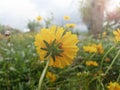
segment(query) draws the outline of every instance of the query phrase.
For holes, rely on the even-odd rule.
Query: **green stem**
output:
[[[108,54],[115,46],[112,46],[105,54],[102,59],[100,66],[100,71],[102,69],[103,63],[103,62],[105,58]]]
[[[117,82],[119,82],[120,76],[120,72],[119,75],[117,79]]]
[[[119,55],[120,53],[120,49],[117,54],[114,58],[110,65],[109,66],[105,73],[105,75],[108,73],[115,61]]]
[[[99,77],[95,77],[90,80],[91,81],[86,82],[85,90],[88,90],[90,83],[91,83]]]
[[[39,90],[41,90],[42,83],[45,75],[48,67],[49,65],[51,54],[48,56],[48,59],[45,67],[39,80],[38,89]]]
[[[90,60],[94,57],[96,53],[94,53],[89,57],[89,61]]]
[[[106,90],[105,89],[100,76],[98,77],[98,81],[102,87],[102,90]]]

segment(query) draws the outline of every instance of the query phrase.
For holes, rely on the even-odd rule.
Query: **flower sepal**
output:
[[[57,56],[61,57],[63,56],[59,53],[64,52],[61,48],[62,43],[61,45],[61,43],[57,43],[55,38],[52,42],[52,43],[49,44],[47,41],[43,40],[44,44],[45,44],[46,48],[40,48],[43,50],[47,51],[46,55],[43,57],[46,58],[50,55],[51,52],[51,56],[54,62],[55,62],[55,56]]]

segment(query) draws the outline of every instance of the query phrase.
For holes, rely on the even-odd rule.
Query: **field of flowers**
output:
[[[99,35],[99,39],[95,39],[90,35],[84,34],[82,33],[76,34],[71,31],[71,27],[72,28],[76,26],[73,24],[66,24],[67,27],[63,27],[57,26],[54,25],[48,28],[45,28],[41,29],[39,33],[38,32],[34,32],[22,33],[12,34],[9,36],[0,35],[0,90],[120,90],[120,34],[120,30],[118,29],[110,33],[106,32],[102,33],[104,34]],[[66,17],[66,19],[70,19],[68,18]]]

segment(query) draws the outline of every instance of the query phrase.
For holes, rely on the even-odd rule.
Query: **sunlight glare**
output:
[[[120,4],[120,0],[110,0],[106,6],[106,11],[109,12],[114,12],[116,9]]]

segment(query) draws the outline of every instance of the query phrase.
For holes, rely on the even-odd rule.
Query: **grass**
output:
[[[114,43],[113,38],[115,38],[111,35],[112,36],[107,36],[103,38],[97,40],[85,34],[84,38],[80,39],[80,43],[78,43],[78,45],[80,49],[77,56],[74,61],[73,64],[63,69],[53,68],[55,67],[49,67],[49,71],[55,73],[57,77],[55,82],[50,82],[49,78],[45,78],[42,87],[43,90],[107,90],[107,86],[110,81],[116,82],[116,81],[120,83],[120,53],[119,55],[120,47],[120,43],[116,44]],[[38,82],[43,69],[46,63],[47,62],[40,62],[38,54],[36,52],[34,44],[34,39],[35,33],[20,33],[16,34],[13,34],[10,39],[5,38],[7,37],[2,37],[0,40],[0,90],[36,90],[38,86]],[[96,53],[90,53],[86,52],[83,50],[83,46],[94,44],[92,43],[97,44],[102,43],[104,49],[104,53],[100,54]],[[85,62],[89,60],[93,60],[95,61],[100,65],[97,67],[91,66],[87,66],[86,67]],[[107,62],[106,58],[110,59]],[[113,47],[112,49],[110,48]]]

